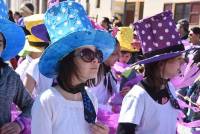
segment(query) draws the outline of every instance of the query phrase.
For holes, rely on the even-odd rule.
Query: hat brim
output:
[[[2,57],[4,61],[7,61],[11,59],[17,55],[23,48],[25,43],[25,36],[24,32],[22,28],[18,26],[14,23],[8,20],[1,19],[0,22],[1,26],[0,24],[0,31],[4,36],[6,40],[6,46],[2,53],[1,57]]]
[[[196,48],[192,48],[187,50],[174,52],[168,53],[166,53],[158,55],[153,56],[149,58],[144,59],[137,62],[134,64],[146,64],[159,61],[164,60],[165,60],[179,56],[184,53],[195,49]]]
[[[48,33],[45,25],[44,24],[40,24],[40,25],[35,26],[31,28],[31,33],[38,38],[44,41],[45,42],[50,42],[49,38],[48,37]]]
[[[44,51],[44,47],[36,46],[34,46],[30,45],[28,40],[26,40],[24,50],[26,51],[38,53],[42,53]]]
[[[64,37],[56,42],[52,44],[46,49],[41,57],[39,64],[39,69],[42,74],[47,77],[51,78],[55,78],[57,75],[58,62],[60,61],[71,52],[76,49],[83,46],[90,45],[95,46],[97,49],[102,51],[104,60],[108,58],[113,51],[115,47],[116,41],[110,34],[104,31],[96,30],[91,30],[89,31],[81,31],[75,32],[71,34]]]
[[[131,53],[134,52],[138,52],[138,50],[133,48],[131,44],[125,43],[121,44],[123,45],[119,44],[122,45],[120,47],[120,51],[126,51]],[[126,47],[129,46],[131,47]]]

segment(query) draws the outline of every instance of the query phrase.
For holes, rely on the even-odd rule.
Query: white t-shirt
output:
[[[31,63],[27,69],[26,73],[28,74],[35,80],[36,84],[35,89],[34,87],[33,93],[32,93],[34,97],[38,96],[39,95],[43,92],[45,91],[43,90],[50,88],[52,86],[53,80],[52,78],[48,78],[43,75],[39,72],[39,67],[38,65],[40,58],[36,59],[34,59]]]
[[[24,82],[26,75],[26,71],[33,59],[29,56],[27,55],[25,59],[21,62],[15,70],[16,73],[18,73],[22,81]]]
[[[135,133],[138,134],[176,134],[176,124],[177,120],[178,110],[172,107],[170,101],[163,105],[159,104],[153,100],[149,94],[141,87],[139,85],[135,85],[131,90],[125,97],[122,104],[119,120],[119,123],[132,123],[137,125]],[[175,95],[175,90],[173,86],[169,82],[169,87],[173,95],[174,97]]]
[[[89,124],[85,121],[84,116],[84,111],[83,102],[81,101],[73,101],[65,99],[55,88],[51,87],[51,88],[42,93],[42,95],[36,99],[32,108],[32,114],[31,133],[34,134],[90,134],[90,128]],[[98,104],[97,100],[91,93],[87,91],[89,97],[94,105],[96,112],[97,110]]]

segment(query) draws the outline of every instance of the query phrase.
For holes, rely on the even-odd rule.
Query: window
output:
[[[96,0],[96,8],[100,8],[100,0]]]
[[[200,2],[196,3],[191,3],[191,9],[190,16],[189,20],[191,24],[198,25],[199,23],[200,9]]]
[[[190,3],[179,3],[181,4],[176,4],[175,7],[175,12],[174,17],[175,21],[177,21],[181,19],[185,19],[189,20],[190,15],[190,11],[191,5]]]
[[[124,18],[125,20],[125,25],[128,26],[129,24],[134,22],[135,12],[135,7],[136,3],[134,2],[130,2],[126,3],[126,9],[125,13],[123,17],[126,17]]]
[[[179,3],[175,4],[175,14],[174,12],[175,21],[178,21],[180,19],[185,19],[189,20],[189,23],[193,25],[198,25],[200,23],[199,21],[200,17],[199,19],[200,13],[200,2],[194,2],[192,3]]]

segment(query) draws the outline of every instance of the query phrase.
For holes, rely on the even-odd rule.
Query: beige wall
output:
[[[199,2],[200,0],[144,0],[144,10],[143,17],[146,17],[151,16],[158,13],[163,11],[164,7],[164,3],[180,3],[195,2]]]
[[[96,4],[97,0],[89,0],[90,4],[90,8],[89,15],[91,17],[95,17],[95,19],[97,15],[98,17],[98,21],[102,21],[101,20],[102,17],[106,17],[111,18],[112,16],[111,8],[112,6],[112,0],[101,0],[100,4],[100,8],[96,8]],[[84,7],[86,11],[86,0],[80,0],[80,2]]]
[[[165,0],[144,0],[144,7],[143,18],[146,17],[151,16],[158,13],[163,11],[164,1]]]
[[[33,4],[35,8],[35,13],[39,13],[37,12],[38,10],[40,14],[41,13],[44,13],[46,10],[47,0],[38,0],[39,4],[38,2],[39,6],[36,6],[37,0],[6,0],[7,2],[8,4],[9,2],[9,8],[13,10],[11,11],[19,11],[19,9],[22,3],[26,1],[33,3]]]

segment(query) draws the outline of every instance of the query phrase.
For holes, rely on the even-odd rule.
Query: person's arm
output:
[[[32,96],[32,94],[34,89],[38,83],[39,79],[39,74],[38,61],[39,63],[38,59],[36,59],[32,61],[26,71],[26,76],[24,82],[24,84],[26,88],[29,92]]]
[[[131,123],[119,123],[118,126],[116,134],[135,134],[135,131],[136,125]]]
[[[24,85],[30,94],[32,94],[35,86],[36,86],[36,81],[28,74],[26,74],[26,77],[24,81]]]
[[[117,130],[118,134],[132,134],[132,132],[135,133],[135,127],[141,123],[141,120],[143,116],[145,104],[145,95],[142,91],[141,89],[137,89],[141,87],[135,86],[130,91],[125,97],[123,100],[121,109],[118,124],[118,128]]]
[[[30,130],[31,114],[31,110],[33,103],[34,100],[32,98],[23,85],[23,84],[19,76],[15,77],[17,78],[17,83],[16,88],[17,86],[17,91],[13,101],[20,109],[22,112],[16,119],[14,122],[17,122],[24,131],[28,131]]]

